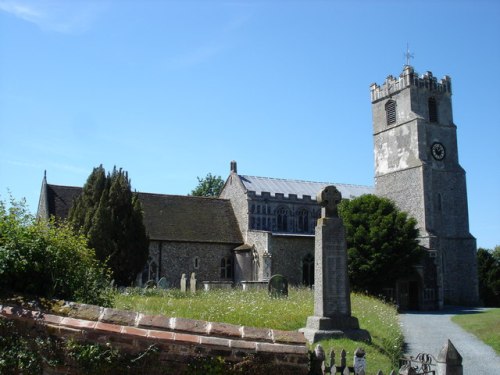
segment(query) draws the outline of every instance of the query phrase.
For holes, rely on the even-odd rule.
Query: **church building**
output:
[[[411,275],[400,280],[385,292],[403,308],[420,309],[435,309],[447,304],[478,304],[478,293],[475,239],[469,232],[465,171],[459,166],[456,131],[451,108],[451,79],[446,77],[438,82],[429,71],[420,78],[408,64],[399,78],[389,76],[381,86],[373,84],[371,88],[375,166],[375,187],[333,183],[325,183],[243,175],[238,174],[236,161],[231,162],[230,173],[218,198],[138,193],[144,212],[144,221],[150,240],[150,255],[143,273],[137,276],[137,285],[164,277],[172,287],[178,287],[181,275],[195,272],[197,280],[209,284],[223,283],[232,285],[265,282],[274,274],[283,274],[291,284],[312,286],[314,279],[314,231],[321,209],[316,200],[317,193],[327,185],[335,185],[344,198],[351,199],[364,194],[375,194],[392,199],[400,209],[407,212],[417,220],[420,233],[420,244],[426,251],[426,257]],[[44,176],[38,210],[38,217],[67,217],[72,203],[83,188],[48,184]]]

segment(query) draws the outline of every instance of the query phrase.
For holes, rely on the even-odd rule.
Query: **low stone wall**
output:
[[[173,369],[183,369],[192,358],[210,357],[220,357],[229,362],[237,363],[253,358],[272,366],[277,370],[289,374],[307,374],[309,367],[309,354],[303,334],[295,331],[285,331],[247,327],[229,324],[144,314],[90,305],[71,303],[56,303],[49,309],[16,306],[9,303],[0,306],[0,315],[5,318],[27,326],[36,325],[43,327],[52,335],[65,339],[70,337],[83,342],[109,343],[128,352],[140,352],[155,344],[160,350],[158,366],[166,366]]]

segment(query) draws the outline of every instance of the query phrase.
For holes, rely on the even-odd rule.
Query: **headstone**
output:
[[[191,293],[196,293],[196,282],[197,282],[195,273],[194,272],[191,274],[190,283],[190,287]]]
[[[363,348],[357,348],[354,353],[353,364],[355,374],[359,374],[362,370],[364,371],[366,367],[366,361],[365,356],[366,354]]]
[[[360,330],[358,320],[351,316],[350,291],[347,269],[347,247],[345,237],[345,231],[342,221],[338,215],[338,206],[342,198],[341,194],[335,186],[327,186],[317,194],[317,201],[322,207],[322,212],[315,229],[314,316],[308,317],[306,327],[301,329],[307,339],[312,343],[324,339],[347,336],[355,339],[366,340],[370,339],[369,333],[364,330]]]
[[[281,275],[278,274],[271,277],[268,283],[268,290],[269,296],[274,298],[287,297],[288,295],[288,282],[287,278]]]
[[[156,282],[153,280],[148,280],[145,285],[146,290],[147,289],[151,289],[156,288]]]
[[[184,272],[181,277],[180,284],[181,291],[182,293],[186,293],[186,286],[187,282],[186,275]]]
[[[162,277],[158,282],[158,288],[165,290],[168,289],[169,285],[169,284],[166,278],[164,277]]]

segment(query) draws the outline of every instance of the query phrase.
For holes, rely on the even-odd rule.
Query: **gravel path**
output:
[[[414,356],[421,352],[431,354],[436,357],[448,338],[453,344],[463,358],[463,375],[489,375],[500,374],[500,358],[493,349],[451,321],[451,317],[458,314],[473,313],[482,309],[450,308],[436,312],[408,312],[400,315],[400,319],[407,346],[406,354]],[[500,336],[500,321],[496,326],[491,328],[497,330]]]

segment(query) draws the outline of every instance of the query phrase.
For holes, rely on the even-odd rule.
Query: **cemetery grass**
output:
[[[462,328],[476,336],[485,343],[490,346],[500,355],[500,308],[490,308],[476,313],[459,315],[452,317],[452,321],[461,326]]]
[[[200,291],[194,294],[188,293],[184,294],[177,290],[141,289],[128,289],[123,293],[115,293],[114,307],[118,309],[129,310],[150,314],[159,314],[171,317],[178,317],[248,326],[286,330],[297,330],[305,326],[307,317],[313,315],[313,292],[306,288],[290,288],[288,298],[270,298],[266,291],[216,290],[208,292]],[[334,348],[338,364],[340,360],[340,350],[345,349],[347,353],[347,363],[351,366],[355,349],[362,346],[366,351],[368,373],[376,373],[379,369],[388,374],[391,369],[397,369],[397,362],[402,354],[403,337],[398,318],[396,307],[373,297],[357,294],[351,294],[352,314],[359,319],[360,327],[369,331],[372,338],[371,343],[353,341],[346,339],[325,340],[320,343],[327,354]]]

